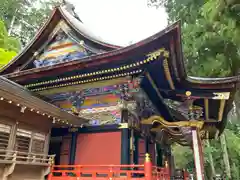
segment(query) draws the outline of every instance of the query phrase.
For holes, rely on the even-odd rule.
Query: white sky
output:
[[[163,8],[151,8],[147,6],[147,0],[69,0],[69,2],[73,3],[76,9],[75,10],[78,15],[85,25],[95,34],[100,36],[107,41],[113,42],[116,45],[127,46],[130,42],[134,43],[137,42],[154,34],[165,28],[167,25],[167,14]]]

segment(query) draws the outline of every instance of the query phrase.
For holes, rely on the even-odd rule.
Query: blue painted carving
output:
[[[69,94],[71,96],[68,98],[72,104],[72,106],[78,108],[79,109],[84,102],[84,95],[83,97],[81,92],[73,92]]]
[[[36,58],[33,63],[34,63],[35,67],[39,68],[40,67],[50,66],[61,63],[77,60],[81,59],[88,56],[92,54],[81,45],[78,44],[69,37],[64,32],[60,31],[55,37],[46,47],[42,53],[37,57]]]

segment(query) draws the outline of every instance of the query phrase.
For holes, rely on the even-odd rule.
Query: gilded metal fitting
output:
[[[151,162],[150,155],[151,154],[147,153],[145,155],[145,162]]]

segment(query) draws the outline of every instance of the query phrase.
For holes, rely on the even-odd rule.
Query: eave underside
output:
[[[1,97],[0,97],[2,101],[6,101],[9,103],[19,107],[19,111],[22,111],[24,114],[24,111],[33,111],[44,116],[47,116],[51,122],[53,121],[58,122],[64,124],[80,125],[86,122],[86,120],[84,119],[68,113],[51,104],[48,103],[36,97],[35,96],[35,95],[19,85],[6,79],[2,77],[0,77],[0,93]]]

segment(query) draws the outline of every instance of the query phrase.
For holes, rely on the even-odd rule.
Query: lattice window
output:
[[[7,149],[10,136],[11,126],[3,124],[0,124],[0,149]]]
[[[34,153],[44,153],[44,148],[46,137],[44,134],[39,133],[35,133],[33,134],[32,147],[31,152]]]
[[[1,150],[6,150],[8,147],[9,140],[10,138],[11,126],[3,124],[0,124],[0,154],[0,159],[2,159],[5,157],[5,153],[6,152],[2,151]]]
[[[17,129],[16,137],[15,150],[23,152],[28,152],[29,150],[29,148],[31,140],[32,132],[27,130],[22,129],[18,128],[20,129]]]

